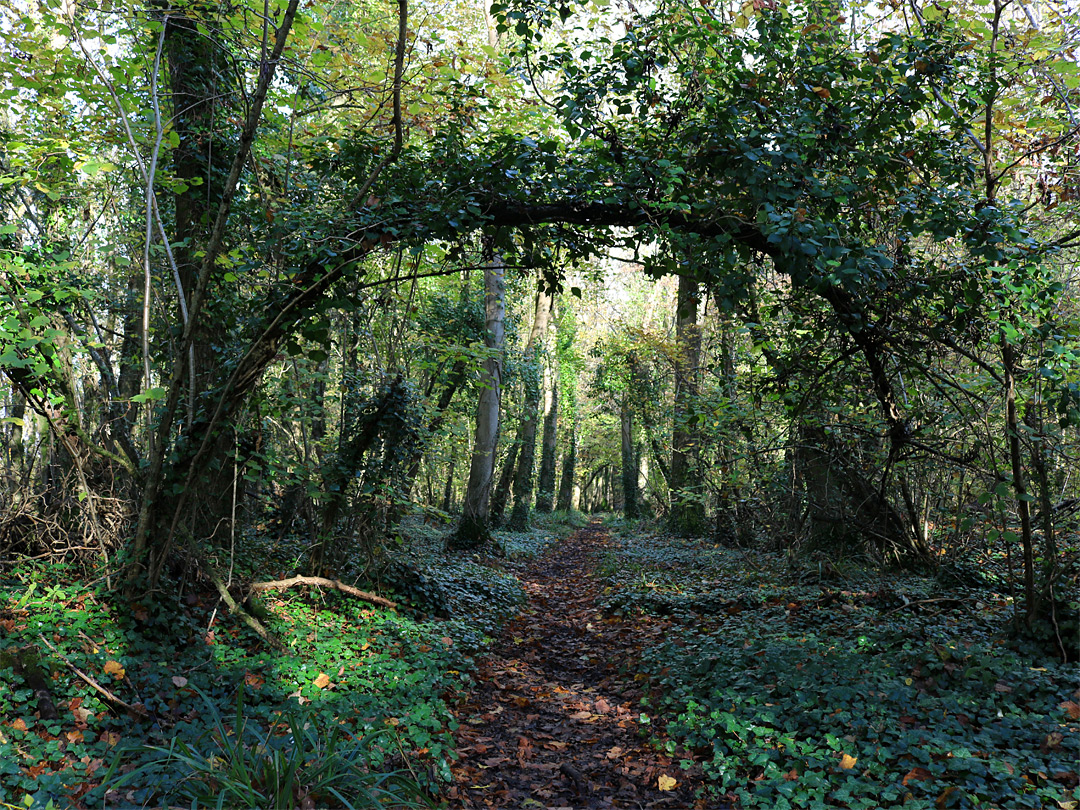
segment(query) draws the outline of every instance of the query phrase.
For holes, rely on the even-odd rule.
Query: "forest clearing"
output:
[[[1072,0],[890,0],[884,4],[774,0],[499,0],[235,0],[4,0],[0,15],[0,807],[563,808],[907,808],[1080,808],[1080,278],[1080,18]]]

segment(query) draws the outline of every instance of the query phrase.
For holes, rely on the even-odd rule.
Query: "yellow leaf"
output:
[[[330,684],[330,679],[328,675],[324,673],[320,673],[314,680],[314,685],[319,688],[323,689],[327,688]]]
[[[853,757],[847,754],[843,754],[840,765],[841,769],[849,770],[854,768],[857,762],[857,757]]]
[[[677,783],[676,779],[667,775],[661,775],[658,779],[658,786],[661,791],[671,791],[676,787]]]
[[[125,675],[125,668],[118,662],[110,659],[104,666],[104,673],[111,675],[118,680],[123,679]]]

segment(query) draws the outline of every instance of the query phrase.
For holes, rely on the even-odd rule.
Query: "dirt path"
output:
[[[649,745],[640,722],[641,685],[634,680],[634,663],[641,647],[668,627],[663,620],[604,618],[594,603],[601,587],[593,571],[598,557],[612,540],[604,529],[594,523],[549,550],[530,565],[521,577],[529,598],[521,615],[509,624],[479,668],[477,688],[457,712],[461,726],[457,736],[460,758],[453,768],[455,782],[449,793],[452,808],[534,808],[538,810],[587,810],[610,808],[705,808],[707,803],[693,799],[696,784],[672,757],[665,756]]]

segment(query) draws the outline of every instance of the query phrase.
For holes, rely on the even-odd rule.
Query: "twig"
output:
[[[41,641],[58,657],[62,660],[73,673],[102,695],[109,703],[122,708],[130,714],[143,720],[154,720],[153,716],[145,710],[127,703],[102,686],[94,679],[80,670],[41,634],[38,635]]]
[[[226,604],[232,614],[239,616],[245,624],[275,649],[281,651],[284,646],[263,624],[240,605],[236,601],[229,592],[223,580],[215,574],[212,578],[215,586],[221,598]]]
[[[312,576],[296,576],[289,579],[254,583],[250,587],[251,591],[282,590],[300,584],[330,587],[348,594],[364,601],[391,609],[397,609],[397,603],[369,592],[363,591],[334,579]]]
[[[911,601],[905,600],[904,604],[883,613],[880,615],[885,616],[913,606],[927,604],[943,602],[953,602],[963,606],[964,600],[953,597],[940,597],[938,598],[931,598]]]

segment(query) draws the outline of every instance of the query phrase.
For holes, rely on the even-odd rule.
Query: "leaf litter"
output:
[[[637,667],[642,648],[661,639],[672,623],[667,618],[605,616],[596,603],[603,587],[595,572],[597,560],[613,542],[608,532],[595,522],[532,561],[521,576],[528,598],[522,612],[508,623],[486,656],[479,661],[475,689],[455,708],[460,726],[456,734],[458,759],[452,767],[454,782],[446,794],[453,808],[534,808],[538,810],[629,808],[726,808],[697,797],[702,782],[696,766],[683,771],[679,758],[663,752],[664,733],[640,707],[645,679]]]

